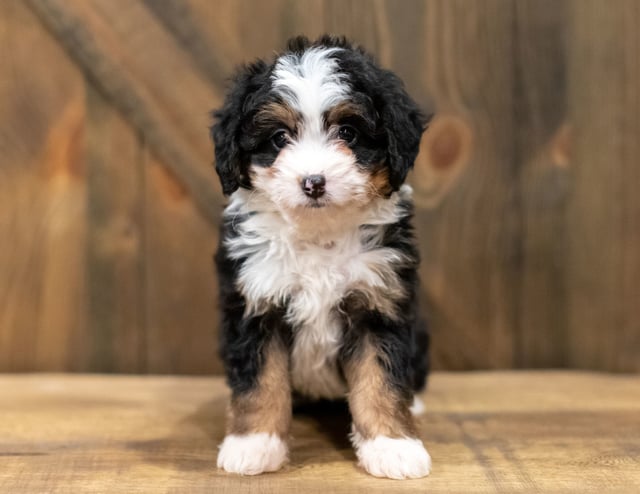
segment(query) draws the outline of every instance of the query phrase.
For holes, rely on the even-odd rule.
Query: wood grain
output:
[[[183,373],[196,374],[221,372],[221,364],[217,357],[217,327],[219,323],[217,300],[217,288],[214,274],[213,255],[217,247],[217,227],[198,214],[197,206],[177,178],[149,153],[145,155],[145,213],[144,222],[146,226],[144,251],[145,267],[145,293],[146,349],[147,373]]]
[[[82,367],[85,319],[85,216],[87,196],[84,178],[83,155],[85,143],[83,121],[85,113],[84,84],[81,72],[52,37],[42,29],[38,20],[23,2],[0,2],[0,220],[0,365],[0,370],[61,370]]]
[[[515,354],[517,367],[561,367],[567,363],[567,329],[566,244],[566,207],[570,190],[570,169],[562,164],[571,157],[559,158],[560,148],[568,125],[566,67],[566,27],[568,20],[568,3],[562,0],[536,1],[516,1],[514,17],[516,35],[514,53],[514,115],[516,152],[512,207],[519,217],[517,263],[513,271],[512,282],[516,291]]]
[[[145,331],[144,254],[145,239],[144,164],[143,146],[140,138],[96,89],[88,86],[86,127],[87,143],[87,183],[90,200],[87,217],[88,227],[87,267],[88,291],[88,330],[91,343],[89,371],[141,373],[146,369],[145,351],[146,345]]]
[[[210,108],[220,101],[221,95],[208,85],[199,71],[195,70],[175,41],[140,2],[94,0],[90,2],[50,0],[31,0],[30,5],[83,69],[93,84],[100,89],[145,137],[148,143],[192,194],[203,215],[216,222],[221,197],[218,184],[210,170],[212,151],[207,132]]]
[[[349,417],[345,406],[309,407],[294,414],[291,443],[291,461],[282,472],[255,477],[239,477],[215,469],[216,448],[223,436],[228,392],[220,378],[130,377],[43,375],[0,376],[0,438],[0,491],[14,494],[49,493],[206,493],[378,493],[397,492],[464,493],[497,492],[520,493],[636,493],[640,487],[640,427],[640,377],[571,372],[435,373],[425,400],[428,412],[420,419],[421,436],[434,459],[431,476],[416,481],[394,481],[371,478],[358,468],[347,438]]]
[[[411,178],[417,204],[416,222],[422,257],[423,304],[432,324],[434,367],[442,369],[567,366],[622,371],[640,371],[640,325],[636,303],[640,295],[640,202],[635,191],[638,175],[640,12],[636,1],[622,0],[611,6],[590,0],[402,0],[266,0],[88,0],[0,0],[0,271],[0,370],[91,370],[139,372],[217,372],[215,286],[211,265],[222,198],[211,164],[213,152],[207,134],[210,109],[218,105],[234,65],[281,50],[290,35],[344,34],[365,46],[405,80],[408,90],[423,107],[437,111]]]
[[[171,0],[143,0],[144,4],[176,38],[187,54],[196,64],[202,73],[213,83],[220,87],[224,87],[226,80],[232,72],[234,67],[230,58],[239,57],[239,48],[231,48],[232,57],[229,57],[229,53],[211,49],[211,45],[224,44],[229,48],[232,33],[221,31],[226,22],[219,22],[223,19],[228,21],[227,17],[221,14],[221,3],[202,2],[195,5],[186,1],[178,2]],[[195,6],[208,6],[217,9],[217,15],[208,19],[203,17]],[[213,25],[206,21],[214,21]]]
[[[422,270],[433,333],[433,359],[436,367],[450,369],[498,367],[513,367],[516,316],[514,279],[518,218],[513,215],[512,196],[514,145],[513,98],[513,60],[508,51],[513,43],[512,12],[501,2],[434,1],[426,4],[423,20],[411,35],[425,46],[421,81],[432,95],[438,113],[455,121],[457,126],[470,129],[471,154],[466,164],[439,203],[433,204],[431,192],[420,188],[423,182],[415,180],[416,200],[420,208],[416,215],[423,261]],[[416,164],[416,177],[420,174],[419,168],[432,165],[422,153]]]
[[[571,26],[569,78],[570,96],[569,103],[574,139],[574,155],[572,163],[572,196],[569,204],[567,228],[569,256],[567,265],[569,297],[569,363],[574,366],[640,372],[640,319],[637,312],[640,295],[640,199],[636,186],[640,181],[640,65],[640,37],[637,26],[640,21],[640,4],[632,0],[618,2],[613,10],[596,1],[571,2],[572,22]]]

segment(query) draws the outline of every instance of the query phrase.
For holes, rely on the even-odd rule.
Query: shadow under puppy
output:
[[[373,476],[414,479],[429,474],[431,460],[418,436],[410,409],[416,392],[423,388],[426,380],[428,335],[417,314],[418,254],[413,233],[411,187],[402,184],[414,162],[427,121],[394,74],[377,66],[371,55],[343,39],[325,36],[313,42],[301,37],[290,40],[287,49],[270,63],[261,60],[240,69],[211,130],[215,146],[216,168],[229,203],[224,212],[219,249],[216,255],[222,311],[221,352],[232,393],[226,437],[220,447],[217,464],[226,471],[249,475],[278,470],[286,461],[293,391],[312,399],[347,398],[353,421],[351,439],[361,466]]]

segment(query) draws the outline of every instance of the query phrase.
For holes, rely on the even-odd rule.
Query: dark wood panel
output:
[[[196,206],[188,192],[176,177],[154,157],[147,152],[145,174],[145,243],[146,349],[147,371],[151,373],[180,373],[199,374],[222,371],[217,355],[217,333],[218,319],[217,296],[213,262],[213,254],[217,246],[217,228],[199,214]]]
[[[501,1],[479,2],[434,1],[427,3],[422,26],[416,26],[412,38],[425,47],[421,80],[433,98],[438,115],[427,132],[413,178],[419,210],[416,215],[423,258],[422,274],[428,297],[433,334],[433,358],[436,368],[511,367],[514,363],[515,294],[517,289],[512,274],[516,268],[517,218],[513,216],[512,191],[514,175],[513,62],[511,51],[514,42],[512,5]]]
[[[90,355],[89,370],[97,372],[121,372],[134,373],[146,370],[145,357],[144,239],[144,159],[141,139],[96,89],[88,86],[86,130],[87,142],[87,182],[89,199],[87,221],[88,225],[87,252],[88,308],[87,331],[91,344],[87,351]]]
[[[226,80],[236,64],[279,51],[291,35],[346,34],[374,52],[382,64],[397,71],[421,106],[437,111],[410,180],[415,189],[425,303],[433,326],[435,367],[456,369],[522,366],[573,366],[639,371],[640,327],[636,304],[640,291],[640,203],[637,195],[640,126],[638,6],[633,0],[621,0],[610,6],[591,0],[489,0],[482,2],[439,0],[312,0],[306,1],[208,0],[32,0],[0,4],[0,237],[9,240],[0,251],[0,370],[95,370],[171,372],[208,372],[221,370],[215,357],[217,314],[211,261],[222,198],[211,164],[213,151],[207,135],[208,111],[220,103]]]
[[[0,370],[68,370],[82,367],[85,319],[85,231],[86,191],[83,162],[85,101],[83,76],[55,40],[43,29],[38,20],[23,2],[0,1],[0,244]]]
[[[600,1],[572,1],[569,77],[570,110],[574,139],[574,154],[572,162],[572,192],[568,217],[569,363],[574,366],[622,371],[640,371],[640,202],[638,187],[640,183],[640,69],[640,3],[633,0],[615,2],[615,8]]]
[[[519,244],[518,261],[512,273],[513,285],[518,291],[515,302],[518,318],[514,327],[516,363],[518,367],[557,367],[566,365],[567,345],[566,245],[565,224],[570,181],[568,142],[570,135],[567,111],[566,50],[567,2],[560,0],[526,0],[515,2],[514,79],[514,116],[517,172],[514,177],[512,206],[515,214],[519,215],[518,240]]]

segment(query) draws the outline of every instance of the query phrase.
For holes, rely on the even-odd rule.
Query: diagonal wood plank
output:
[[[243,55],[233,34],[229,28],[229,16],[224,14],[221,2],[204,2],[204,8],[208,4],[212,11],[215,7],[217,16],[204,17],[197,9],[198,5],[194,5],[185,1],[177,2],[173,0],[142,0],[148,9],[171,31],[188,54],[192,57],[196,64],[207,78],[219,87],[223,87],[234,68],[234,59],[238,64]]]
[[[149,146],[184,184],[205,217],[212,221],[217,221],[221,199],[218,183],[210,166],[213,153],[208,137],[209,110],[220,102],[220,95],[192,64],[171,35],[158,23],[156,18],[139,2],[122,1],[32,0],[29,4],[82,68],[89,79],[118,109],[144,137]]]

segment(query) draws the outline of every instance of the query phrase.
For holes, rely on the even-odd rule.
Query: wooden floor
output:
[[[222,440],[228,392],[220,378],[78,376],[62,375],[0,375],[0,493],[202,493],[329,493],[450,492],[580,492],[640,492],[640,377],[552,371],[434,374],[426,398],[427,412],[421,419],[422,436],[433,459],[433,471],[427,479],[408,481],[379,480],[368,476],[358,469],[346,436],[349,420],[345,407],[328,405],[317,411],[303,410],[294,417],[291,446],[291,462],[282,472],[250,478],[226,474],[215,469],[217,444]]]

